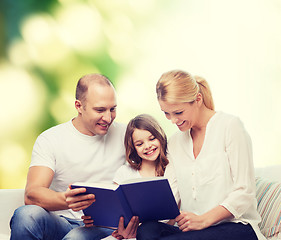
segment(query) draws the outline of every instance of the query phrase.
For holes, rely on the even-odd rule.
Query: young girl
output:
[[[155,119],[149,115],[145,114],[141,114],[130,120],[127,126],[124,142],[126,150],[126,157],[127,163],[118,169],[113,180],[116,184],[120,184],[127,180],[136,178],[164,176],[168,179],[177,202],[179,202],[179,195],[177,191],[175,178],[171,167],[167,158],[167,139],[163,130]],[[129,233],[127,233],[125,228],[119,229],[112,234],[115,238],[122,239],[122,238],[135,237],[137,226]],[[83,217],[86,228],[87,227],[93,226],[93,220],[86,216]],[[174,224],[172,220],[167,223]]]

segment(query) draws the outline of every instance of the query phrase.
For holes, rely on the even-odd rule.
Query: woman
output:
[[[176,219],[178,227],[155,222],[145,223],[138,229],[137,239],[177,239],[235,240],[265,240],[258,227],[260,217],[256,209],[254,170],[253,166],[251,140],[242,123],[237,117],[221,112],[215,112],[212,96],[207,82],[202,77],[195,77],[185,71],[170,71],[162,75],[157,84],[156,89],[159,104],[168,119],[178,126],[179,131],[170,138],[168,148],[170,162],[174,165],[181,201],[181,213]]]

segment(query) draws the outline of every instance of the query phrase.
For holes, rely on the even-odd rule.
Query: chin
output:
[[[179,130],[183,132],[187,131],[191,129],[190,127],[186,126],[183,125],[183,126],[178,127]]]

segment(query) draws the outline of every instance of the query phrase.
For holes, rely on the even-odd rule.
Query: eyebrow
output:
[[[137,139],[136,141],[133,141],[133,143],[142,142],[144,141],[142,140]],[[149,138],[154,137],[156,137],[152,134],[147,137]]]
[[[106,107],[100,107],[96,106],[98,107],[93,107],[93,109],[98,110],[103,110],[108,108]],[[113,105],[115,106],[110,107],[110,109],[117,108],[117,105]]]
[[[178,110],[172,111],[172,113],[183,112],[184,110],[183,108],[182,110]],[[167,113],[169,113],[165,111],[161,109],[163,112]]]

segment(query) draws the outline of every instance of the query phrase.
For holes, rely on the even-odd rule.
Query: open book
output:
[[[180,214],[177,204],[167,179],[163,177],[156,177],[154,178],[145,178],[135,179],[120,185],[115,184],[93,183],[86,183],[78,182],[71,185],[72,188],[77,188],[82,187],[87,189],[86,194],[91,193],[95,195],[96,200],[93,204],[83,211],[86,216],[91,216],[94,221],[94,225],[99,226],[113,227],[118,228],[119,218],[123,215],[126,226],[133,216],[138,216],[140,221],[141,222],[159,220],[173,219]]]

